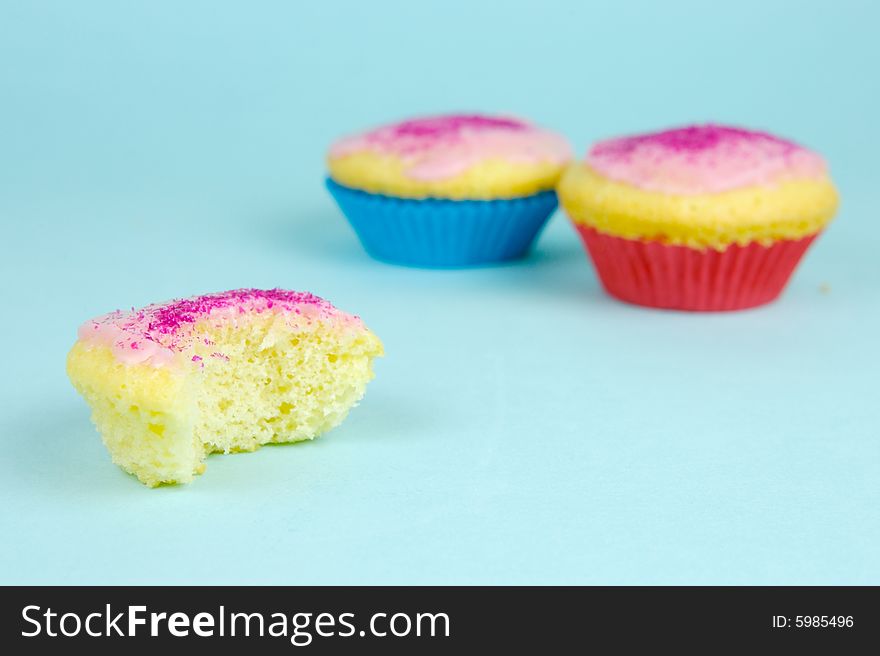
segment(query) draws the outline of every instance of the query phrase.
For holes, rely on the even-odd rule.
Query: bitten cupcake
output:
[[[346,313],[310,293],[281,290],[238,289],[146,306],[137,310],[117,311],[89,320],[79,328],[78,339],[68,355],[67,368],[70,380],[91,406],[93,419],[114,462],[149,486],[189,482],[204,470],[208,454],[253,451],[262,445],[312,439],[338,425],[364,394],[366,386],[373,376],[372,360],[384,353],[381,342],[358,317]]]
[[[447,115],[403,121],[339,140],[329,149],[327,186],[369,254],[378,259],[399,264],[430,267],[454,267],[487,264],[523,257],[557,206],[555,186],[571,157],[571,150],[563,137],[518,119],[478,115]]]
[[[768,303],[780,294],[802,256],[837,211],[838,197],[822,157],[799,145],[766,133],[716,125],[701,125],[599,142],[591,148],[584,162],[569,166],[558,187],[560,200],[582,238],[606,292],[623,301],[652,307],[698,311],[736,310]]]

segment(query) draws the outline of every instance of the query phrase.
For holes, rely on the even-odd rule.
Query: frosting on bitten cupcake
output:
[[[342,312],[323,299],[309,293],[284,290],[239,289],[226,292],[203,295],[125,311],[118,310],[87,321],[79,328],[78,336],[81,343],[108,347],[118,361],[125,364],[148,364],[155,367],[195,363],[201,367],[206,358],[226,358],[225,354],[217,350],[216,344],[205,336],[205,331],[220,328],[229,323],[235,323],[253,315],[276,319],[288,330],[316,321],[325,321],[364,330],[362,322],[358,317]]]
[[[381,127],[361,134],[341,139],[331,146],[328,156],[330,177],[339,184],[364,191],[408,198],[492,199],[522,197],[553,188],[571,157],[570,146],[560,135],[514,118],[464,114],[419,118]]]
[[[240,289],[110,313],[84,323],[68,356],[67,369],[71,381],[92,408],[92,418],[115,463],[148,485],[188,482],[203,471],[206,455],[216,452],[252,451],[263,444],[309,440],[339,424],[362,396],[373,375],[371,361],[382,353],[382,344],[357,317],[345,313],[312,294],[281,290]]]
[[[570,166],[558,187],[561,202],[575,222],[618,237],[655,240],[672,245],[722,249],[733,243],[744,244],[755,241],[764,244],[783,239],[797,239],[817,233],[832,218],[837,206],[837,195],[822,157],[797,144],[762,132],[709,124],[604,141],[592,146],[584,162]]]

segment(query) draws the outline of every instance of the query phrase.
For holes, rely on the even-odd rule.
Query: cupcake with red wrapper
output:
[[[557,206],[555,187],[572,155],[566,140],[556,134],[516,118],[470,114],[455,114],[406,120],[340,139],[329,148],[327,187],[370,255],[384,261],[421,267],[457,267],[489,264],[521,257],[526,253]]]
[[[839,200],[822,157],[798,144],[766,133],[718,125],[700,125],[599,142],[592,147],[584,161],[569,166],[558,187],[559,199],[581,236],[606,292],[621,300],[650,307],[697,311],[741,310],[770,302],[780,294],[803,255],[834,215]]]

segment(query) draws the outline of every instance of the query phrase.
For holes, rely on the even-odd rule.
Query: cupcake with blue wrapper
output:
[[[334,142],[329,152],[327,186],[369,254],[386,262],[425,267],[458,267],[484,265],[524,256],[557,206],[555,186],[572,155],[568,143],[561,136],[518,119],[477,115],[447,115],[403,121]]]

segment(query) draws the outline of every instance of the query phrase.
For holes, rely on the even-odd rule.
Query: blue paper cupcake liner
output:
[[[523,257],[558,205],[555,191],[546,191],[522,198],[487,200],[408,199],[370,193],[343,186],[328,178],[325,185],[354,229],[367,252],[374,258],[392,263],[423,267],[464,267],[495,263]]]

